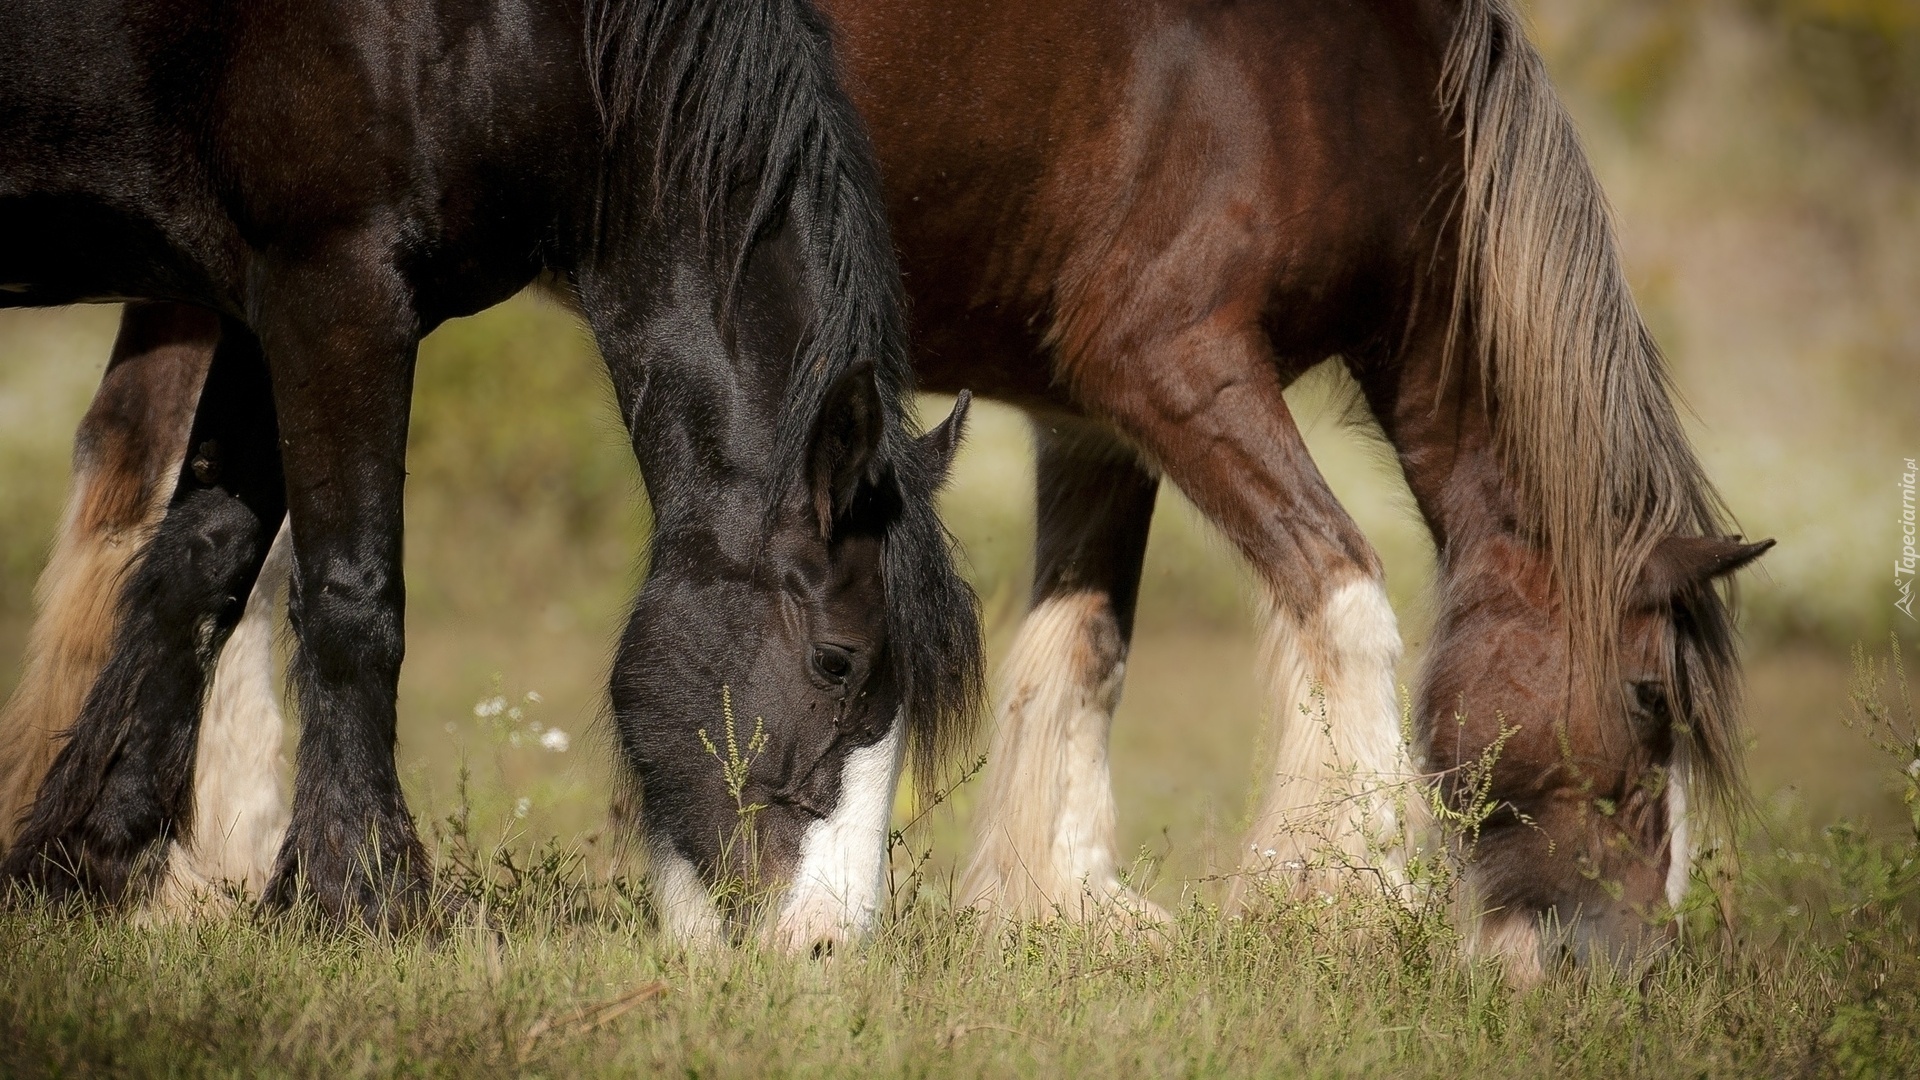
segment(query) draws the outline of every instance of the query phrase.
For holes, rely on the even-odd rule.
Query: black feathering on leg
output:
[[[77,893],[117,903],[143,890],[142,871],[157,868],[166,840],[190,827],[196,722],[220,642],[236,620],[263,554],[261,522],[243,501],[219,491],[200,490],[173,505],[123,596],[124,617],[114,650],[43,787],[17,843],[0,869],[8,879],[27,883],[54,897]]]

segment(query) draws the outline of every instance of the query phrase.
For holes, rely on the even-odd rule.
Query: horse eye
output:
[[[1656,680],[1632,680],[1629,684],[1633,703],[1637,710],[1645,714],[1657,716],[1663,714],[1666,708],[1665,690],[1663,684]]]
[[[822,643],[814,646],[812,660],[815,671],[825,680],[836,685],[844,684],[854,672],[854,657],[851,651],[838,645]]]

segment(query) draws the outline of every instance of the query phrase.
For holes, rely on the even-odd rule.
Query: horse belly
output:
[[[26,307],[142,299],[177,299],[224,307],[222,294],[211,283],[200,260],[183,251],[172,230],[155,218],[95,196],[64,194],[0,195],[0,269],[0,307]]]
[[[134,24],[141,16],[136,6],[110,0],[25,0],[0,6],[0,306],[27,306],[140,297],[209,300],[204,257],[204,189],[182,151],[193,143],[190,134],[171,125],[150,88],[155,62],[142,52]]]

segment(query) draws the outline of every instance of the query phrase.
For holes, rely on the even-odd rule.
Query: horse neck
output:
[[[1496,451],[1493,412],[1474,363],[1445,358],[1444,330],[1435,329],[1397,359],[1371,368],[1360,380],[1371,407],[1394,448],[1410,490],[1435,544],[1447,594],[1454,603],[1470,599],[1487,580],[1490,566],[1495,576],[1511,580],[1516,574],[1530,578],[1547,570],[1547,555],[1525,528],[1522,489]]]

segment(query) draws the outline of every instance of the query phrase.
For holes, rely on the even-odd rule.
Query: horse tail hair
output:
[[[1449,346],[1464,344],[1492,398],[1494,435],[1505,466],[1518,485],[1523,519],[1546,551],[1571,623],[1575,656],[1595,701],[1608,702],[1619,686],[1616,632],[1638,575],[1653,546],[1665,536],[1723,535],[1729,517],[1686,440],[1663,359],[1630,294],[1609,209],[1578,137],[1511,0],[1464,0],[1444,65],[1440,100],[1461,134],[1465,158],[1459,221],[1460,249]],[[1691,716],[1682,761],[1724,807],[1742,793],[1737,667],[1727,598],[1708,585],[1683,600],[1681,655]]]
[[[219,322],[210,313],[176,304],[129,304],[103,382],[78,429],[73,460],[73,484],[51,555],[35,589],[36,618],[30,630],[22,679],[0,712],[0,852],[11,846],[60,747],[113,649],[124,584],[164,513],[185,454],[187,434]]]
[[[118,520],[96,512],[101,486],[111,481],[88,470],[76,473],[76,485],[65,510],[53,553],[35,588],[37,616],[30,630],[22,679],[0,713],[0,850],[11,846],[67,731],[82,709],[95,680],[109,657],[119,620],[118,605],[128,573],[165,508],[165,493],[149,501],[134,520]]]

